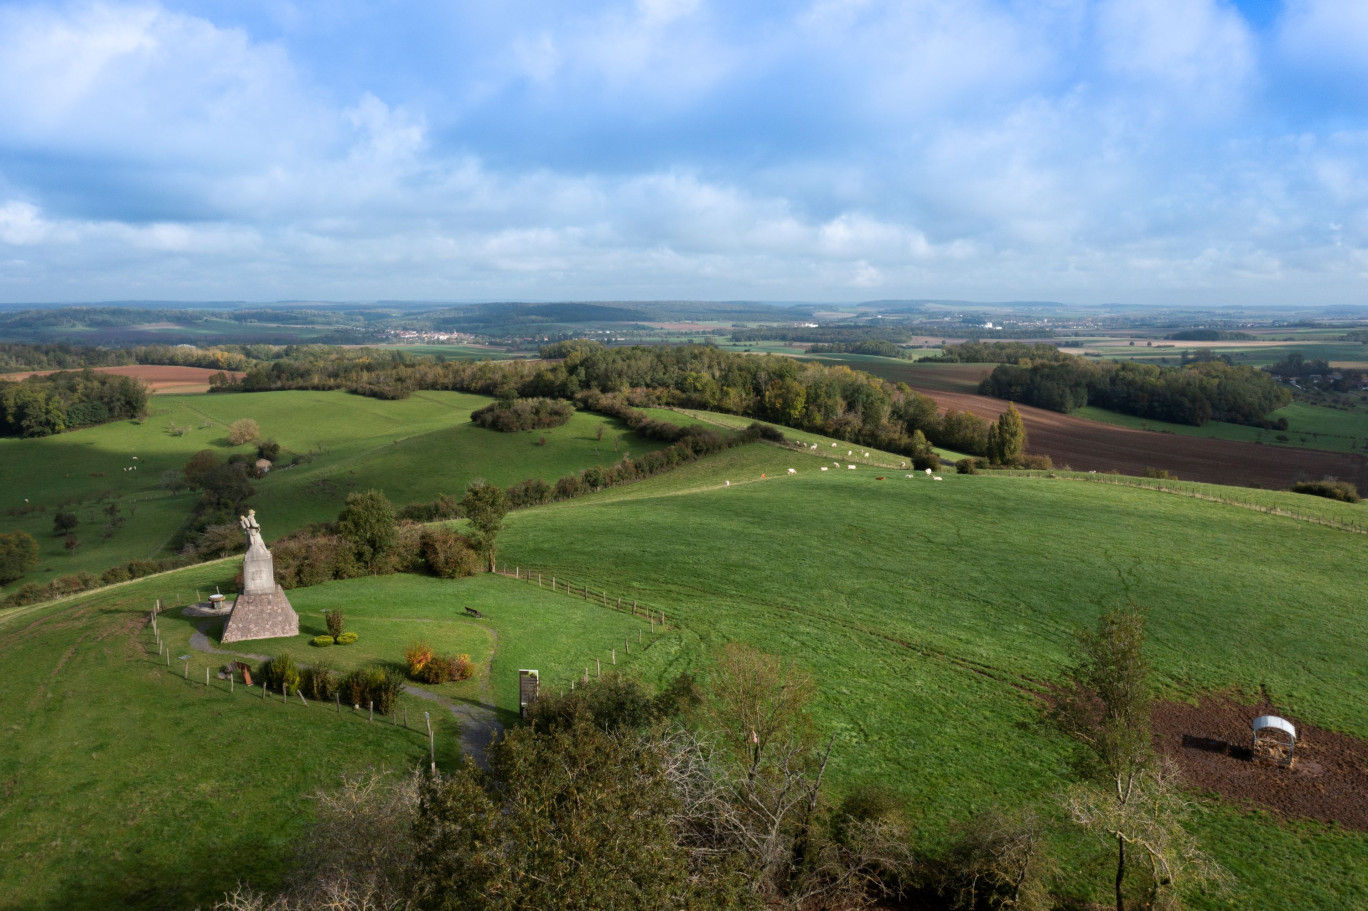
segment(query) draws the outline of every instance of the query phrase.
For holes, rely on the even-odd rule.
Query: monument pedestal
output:
[[[253,534],[249,531],[250,546],[244,559],[244,588],[235,601],[221,637],[222,643],[254,639],[292,637],[299,634],[299,620],[283,590],[275,581],[272,556],[261,540],[259,533]]]

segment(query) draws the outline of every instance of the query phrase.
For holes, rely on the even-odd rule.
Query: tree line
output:
[[[1132,362],[1091,361],[1067,355],[1046,363],[1001,364],[981,383],[979,393],[1067,413],[1088,404],[1127,414],[1163,421],[1200,426],[1211,419],[1272,428],[1265,415],[1292,402],[1291,394],[1264,372],[1247,366],[1233,366],[1220,361],[1196,362],[1175,368]]]
[[[922,359],[930,362],[945,363],[978,363],[1017,364],[1060,361],[1071,356],[1061,351],[1055,344],[1045,343],[969,341],[961,344],[944,346],[940,355]]]
[[[136,378],[98,373],[88,370],[67,371],[41,376],[32,376],[17,382],[0,380],[0,436],[17,437],[39,437],[116,420],[145,416],[149,392],[147,385]]]
[[[779,356],[747,356],[700,345],[665,347],[605,347],[594,342],[568,341],[545,347],[539,361],[421,362],[386,353],[346,353],[333,357],[287,357],[250,369],[241,381],[217,387],[220,392],[292,389],[345,389],[363,395],[399,400],[420,389],[444,389],[504,397],[542,397],[574,399],[580,392],[623,393],[634,406],[677,406],[735,414],[909,455],[917,451],[913,436],[919,432],[929,443],[973,455],[987,454],[988,423],[975,415],[953,410],[940,414],[934,401],[910,389],[843,366],[826,366]]]

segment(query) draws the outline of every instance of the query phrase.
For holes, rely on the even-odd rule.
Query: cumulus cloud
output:
[[[616,0],[593,7],[412,11],[413,22],[367,7],[227,25],[166,5],[102,3],[0,10],[0,298],[239,297],[753,297],[827,299],[936,296],[1215,303],[1283,300],[1303,286],[1331,301],[1357,300],[1368,259],[1368,187],[1362,174],[1368,131],[1340,120],[1326,127],[1268,88],[1282,65],[1357,73],[1348,51],[1363,23],[1356,4],[1301,0],[1261,33],[1224,0],[1063,0],[1045,5],[966,0],[826,0],[762,9],[697,0]]]

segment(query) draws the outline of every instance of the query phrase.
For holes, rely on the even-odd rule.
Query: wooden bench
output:
[[[482,618],[483,614],[475,608],[469,607],[465,607],[465,611],[467,615],[477,618]]]

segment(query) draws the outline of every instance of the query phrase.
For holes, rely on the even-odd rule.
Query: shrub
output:
[[[1330,479],[1319,481],[1298,482],[1292,486],[1293,492],[1318,496],[1349,503],[1356,503],[1360,502],[1360,496],[1355,485],[1349,482]]]
[[[977,460],[971,457],[966,457],[959,460],[956,464],[956,469],[957,473],[962,474],[973,475],[978,473],[979,464]]]
[[[348,631],[340,634],[335,640],[336,644],[343,645],[349,645],[355,643],[359,638],[358,634],[354,632]]]
[[[458,680],[465,680],[470,678],[474,673],[474,666],[468,654],[460,653],[455,658],[451,666],[453,679]]]
[[[405,649],[404,656],[408,674],[412,679],[419,679],[419,675],[435,657],[433,651],[428,645],[420,643],[413,643]]]
[[[504,432],[513,432],[556,427],[565,424],[575,412],[573,406],[566,401],[543,398],[522,398],[524,399],[501,400],[471,413],[471,420],[481,426]]]
[[[308,698],[324,701],[332,699],[338,691],[338,679],[336,674],[327,664],[317,663],[312,666],[304,669],[301,674],[301,688]]]
[[[479,554],[467,538],[447,528],[437,527],[423,530],[420,545],[422,559],[433,574],[443,578],[457,578],[475,574],[483,565]]]
[[[1167,470],[1148,467],[1144,470],[1144,477],[1154,479],[1179,480],[1178,476]]]
[[[344,633],[346,624],[346,616],[344,611],[334,609],[325,611],[324,614],[329,634],[335,641]]]
[[[272,690],[279,691],[283,685],[290,690],[298,690],[300,682],[300,672],[290,655],[283,653],[269,659],[260,666],[258,673],[263,685]]]
[[[331,647],[335,642],[334,637],[325,634],[314,637],[311,641],[311,644],[316,647]]]
[[[403,678],[381,667],[372,666],[355,670],[345,676],[340,683],[340,695],[354,706],[366,707],[373,703],[374,709],[384,715],[391,714],[402,691],[404,683]]]

